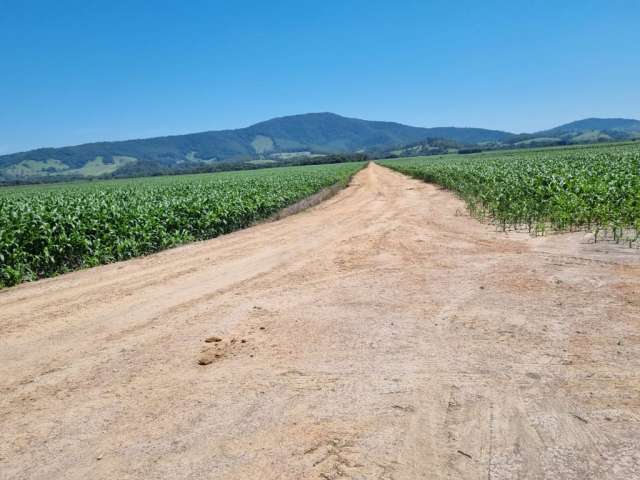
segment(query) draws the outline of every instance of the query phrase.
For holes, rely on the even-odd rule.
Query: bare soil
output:
[[[372,164],[353,178],[351,185],[327,201],[295,215],[212,240],[121,263],[91,269],[0,291],[0,479],[492,479],[640,479],[640,256],[638,251],[607,243],[592,244],[582,233],[539,238],[499,232],[466,216],[464,205],[453,194]]]

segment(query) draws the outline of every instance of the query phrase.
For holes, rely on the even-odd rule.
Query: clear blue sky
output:
[[[640,117],[640,2],[636,0],[492,1],[381,1],[369,0],[275,1],[144,1],[0,0],[0,154],[43,146],[57,146],[103,140],[135,138],[246,126],[275,116],[316,111],[328,111],[360,118],[396,121],[417,126],[474,126],[515,131],[533,131],[589,116]]]

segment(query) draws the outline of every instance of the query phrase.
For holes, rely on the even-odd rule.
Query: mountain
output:
[[[183,135],[112,142],[101,142],[61,148],[46,148],[0,156],[0,179],[31,178],[46,176],[98,176],[112,173],[123,168],[131,169],[133,164],[143,164],[148,168],[183,168],[189,165],[218,162],[253,161],[268,159],[277,160],[294,156],[369,151],[381,151],[434,138],[446,138],[462,144],[474,144],[482,142],[499,142],[511,138],[511,133],[493,130],[449,127],[429,128],[414,127],[391,122],[371,121],[344,117],[330,113],[312,113],[271,119],[242,129],[205,132]]]
[[[640,132],[640,121],[632,119],[614,118],[588,118],[563,125],[541,132],[537,132],[537,135],[580,134],[589,131],[609,131],[632,132]]]
[[[533,133],[514,136],[507,141],[508,144],[519,146],[559,145],[564,144],[587,143],[618,140],[634,140],[640,138],[640,121],[632,119],[614,118],[588,118],[561,125],[554,128]]]
[[[614,118],[589,118],[535,133],[518,135],[503,131],[474,128],[441,127],[431,128],[414,127],[392,122],[371,121],[345,117],[331,113],[311,113],[271,119],[245,128],[134,140],[95,143],[59,148],[46,148],[0,156],[0,182],[6,182],[43,179],[113,176],[138,176],[152,173],[219,168],[231,161],[241,165],[283,162],[294,158],[360,152],[392,156],[424,155],[478,149],[523,147],[640,139],[640,120]]]
[[[330,113],[314,113],[283,117],[256,124],[246,129],[254,134],[272,137],[287,146],[289,142],[294,142],[293,148],[310,147],[314,150],[335,153],[365,149],[370,150],[382,149],[433,138],[447,138],[462,143],[476,143],[490,141],[499,141],[509,138],[512,134],[507,132],[474,128],[439,127],[433,128],[414,127],[392,122],[372,121],[349,118]]]

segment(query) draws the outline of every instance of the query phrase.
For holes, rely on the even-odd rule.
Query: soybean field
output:
[[[325,188],[338,184],[346,184],[351,176],[364,166],[363,162],[281,168],[239,172],[165,177],[28,187],[9,187],[0,189],[0,287],[14,285],[24,281],[47,277],[73,270],[140,256],[192,241],[212,238],[250,225]]]
[[[384,160],[380,164],[419,179],[438,184],[457,193],[466,203],[472,215],[483,220],[493,221],[503,229],[524,228],[537,235],[549,231],[592,231],[596,240],[604,235],[617,241],[637,246],[640,229],[640,143],[622,144],[480,153],[467,155],[452,155]]]

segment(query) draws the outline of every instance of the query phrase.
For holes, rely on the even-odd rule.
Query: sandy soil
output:
[[[524,234],[505,234],[467,217],[462,203],[449,193],[372,164],[332,199],[299,214],[222,237],[122,263],[83,271],[0,291],[0,478],[13,479],[420,479],[640,479],[640,253],[611,244],[587,242],[582,234],[530,238]]]

